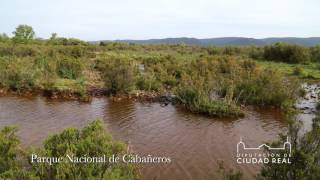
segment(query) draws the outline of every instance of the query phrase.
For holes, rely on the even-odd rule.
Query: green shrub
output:
[[[71,49],[71,54],[70,55],[75,58],[79,58],[84,56],[84,52],[83,48],[77,46]]]
[[[179,80],[178,89],[176,90],[176,94],[180,102],[188,109],[192,111],[204,113],[215,116],[234,116],[241,115],[239,107],[237,105],[242,104],[246,104],[264,106],[274,106],[285,109],[291,107],[295,101],[299,91],[299,83],[292,79],[285,78],[279,71],[268,69],[262,69],[258,64],[251,60],[239,60],[235,58],[224,56],[217,56],[198,60],[191,62],[191,64],[184,68],[186,71]]]
[[[39,50],[35,47],[30,45],[28,46],[22,45],[18,45],[14,48],[13,49],[13,55],[16,56],[20,57],[33,56],[37,56],[35,55],[39,54]]]
[[[6,173],[7,172],[12,169],[17,170],[18,168],[17,160],[19,152],[19,148],[18,146],[20,142],[18,138],[15,134],[18,128],[10,126],[6,127],[2,128],[0,132],[0,174]]]
[[[76,79],[80,77],[84,68],[83,61],[82,63],[81,59],[69,58],[61,58],[57,63],[57,74],[62,78],[72,79]]]
[[[8,44],[1,43],[0,46],[0,57],[4,56],[8,56],[11,55],[12,57],[13,53],[12,50],[13,52],[13,47],[8,45]]]
[[[203,91],[202,92],[199,88],[181,87],[179,88],[178,88],[176,93],[178,102],[188,109],[193,112],[204,114],[215,117],[235,117],[242,116],[244,115],[240,108],[235,105],[235,104],[226,102],[222,99],[211,99],[207,93]]]
[[[43,75],[52,77],[56,76],[57,60],[49,57],[47,56],[37,56],[36,58],[35,56],[33,63],[34,69],[36,69],[40,71]]]
[[[0,131],[0,179],[38,179],[34,176],[33,172],[27,171],[28,167],[23,166],[27,164],[27,161],[25,153],[21,148],[20,145],[20,141],[18,137],[16,136],[17,128],[13,126],[4,126]]]
[[[81,58],[88,57],[92,54],[91,53],[95,51],[95,49],[90,49],[90,47],[78,45],[76,46],[67,46],[57,45],[55,46],[48,46],[51,48],[47,49],[46,50],[47,54],[52,57],[60,57],[77,58],[75,59]]]
[[[236,86],[235,91],[235,96],[238,97],[241,102],[256,105],[269,105],[278,107],[282,107],[282,105],[289,102],[294,103],[299,91],[299,84],[293,80],[289,81],[287,78],[282,75],[277,71],[269,69],[266,69],[261,71],[257,71],[248,76],[244,77]]]
[[[207,51],[209,55],[217,55],[221,53],[219,48],[215,47],[208,47]]]
[[[137,88],[141,90],[152,91],[157,91],[157,92],[162,90],[162,86],[161,82],[156,79],[155,78],[154,76],[150,75],[144,75],[146,76],[139,77],[136,84]]]
[[[137,63],[135,61],[123,58],[115,57],[109,57],[111,58],[104,59],[101,63],[99,68],[102,72],[106,88],[113,94],[122,93],[127,93],[131,91],[132,90],[134,90],[137,78],[138,71],[137,67]]]
[[[109,133],[105,130],[101,121],[94,121],[82,129],[69,128],[58,134],[49,136],[45,141],[43,148],[31,149],[27,153],[21,149],[16,133],[16,128],[12,127],[4,127],[0,132],[0,178],[9,179],[105,179],[116,180],[121,179],[125,180],[130,179],[139,179],[138,169],[134,165],[121,162],[117,163],[73,163],[67,160],[62,162],[51,165],[45,162],[41,163],[36,162],[35,158],[32,162],[32,154],[43,157],[62,157],[67,159],[67,155],[81,157],[101,157],[104,155],[109,158],[113,155],[122,155],[128,153],[126,145],[120,142],[113,140]]]
[[[13,46],[9,44],[4,44],[0,45],[0,56],[13,56],[22,57],[31,56],[35,56],[39,54],[39,49],[37,47],[30,45],[15,45]]]
[[[320,45],[313,47],[310,48],[311,60],[313,62],[318,62],[319,64],[320,60]]]
[[[249,47],[248,53],[248,57],[254,59],[263,59],[264,54],[264,50],[263,47],[258,47],[253,46]]]
[[[228,55],[236,55],[240,54],[241,50],[239,47],[235,46],[227,46],[223,48],[223,54]]]
[[[58,134],[50,136],[44,141],[44,148],[34,152],[36,155],[47,157],[66,157],[67,155],[72,156],[82,157],[85,155],[89,157],[102,157],[104,154],[107,158],[113,155],[118,155],[120,156],[126,153],[126,145],[118,141],[114,141],[110,135],[105,130],[101,121],[93,121],[86,127],[81,130],[72,128],[69,128]],[[118,179],[138,179],[134,166],[122,163],[79,163],[64,162],[53,165],[45,163],[40,164],[38,163],[33,163],[32,166],[34,173],[42,179],[50,179],[53,177],[56,179]]]
[[[279,147],[285,142],[287,137],[289,138],[290,146],[290,150],[282,151],[282,153],[286,153],[291,155],[290,160],[291,163],[272,163],[264,164],[257,179],[264,179],[269,180],[273,179],[277,180],[288,179],[298,180],[303,179],[319,179],[320,175],[320,167],[319,165],[320,161],[319,157],[320,145],[320,117],[318,113],[312,123],[311,130],[301,134],[301,125],[294,116],[289,119],[290,124],[288,127],[288,132],[285,136],[281,135],[279,140],[270,145],[274,147]],[[277,150],[267,150],[269,154],[275,153],[273,152]],[[272,157],[269,157],[270,163]]]
[[[283,43],[276,43],[276,44],[265,46],[264,51],[264,58],[268,60],[279,61],[290,63],[306,63],[310,61],[310,53],[308,49],[302,46],[295,45]]]
[[[28,58],[16,58],[12,57],[14,58],[1,58],[0,61],[0,84],[2,87],[9,88],[15,90],[29,90],[33,89],[37,87],[37,81],[39,77],[39,74],[38,74],[36,69],[33,69],[33,65],[32,61]]]

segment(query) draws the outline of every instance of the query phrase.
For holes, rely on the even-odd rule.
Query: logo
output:
[[[256,147],[247,147],[245,143],[243,142],[241,137],[240,136],[240,140],[237,144],[237,151],[236,160],[238,164],[259,164],[276,163],[280,164],[285,163],[291,164],[290,158],[291,156],[291,144],[288,137],[287,138],[286,142],[283,143],[282,147],[270,147],[269,145],[265,144],[261,144],[260,146]]]

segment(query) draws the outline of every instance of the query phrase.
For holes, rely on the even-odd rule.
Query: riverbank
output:
[[[297,98],[300,83],[298,79],[317,79],[319,75],[314,73],[317,67],[317,62],[309,62],[310,66],[297,62],[293,64],[286,64],[288,59],[281,59],[277,61],[273,59],[260,60],[264,53],[263,49],[258,47],[220,47],[216,49],[208,47],[173,45],[134,45],[118,43],[108,43],[100,45],[94,45],[82,43],[75,45],[52,44],[45,41],[38,44],[22,44],[14,46],[9,43],[0,43],[0,87],[5,90],[1,94],[11,93],[19,95],[41,94],[52,99],[60,99],[78,100],[84,102],[90,102],[93,97],[109,96],[116,101],[123,99],[134,99],[142,101],[161,102],[165,106],[175,99],[177,103],[194,113],[201,113],[209,116],[226,117],[230,116],[235,117],[243,116],[242,108],[249,105],[258,106],[272,106],[283,109],[292,107]],[[260,56],[254,57],[251,51],[259,49]],[[284,48],[292,48],[290,45]],[[286,71],[290,65],[290,70]]]
[[[91,103],[93,98],[101,98],[105,97],[109,98],[113,101],[117,102],[129,100],[137,101],[142,102],[151,102],[155,103],[157,102],[162,104],[165,106],[170,103],[174,103],[176,96],[170,93],[164,93],[150,92],[138,90],[133,91],[128,94],[110,95],[107,90],[103,89],[90,89],[86,95],[81,94],[77,92],[70,91],[64,90],[66,91],[52,90],[24,90],[16,91],[5,89],[0,89],[0,97],[14,96],[19,97],[31,97],[42,96],[48,99],[65,100],[76,100],[80,102]]]

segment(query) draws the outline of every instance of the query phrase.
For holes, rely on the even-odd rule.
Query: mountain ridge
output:
[[[258,39],[258,38],[236,37],[230,37],[208,38],[203,39],[184,37],[180,37],[178,38],[166,38],[158,39],[136,40],[127,39],[121,40],[114,40],[113,42],[135,43],[136,44],[176,44],[199,45],[206,45],[204,46],[213,45],[217,46],[240,45],[256,45],[260,46],[272,44],[278,42],[283,42],[307,46],[311,46],[320,45],[320,37],[309,37],[305,38],[295,37],[278,37],[264,38]],[[95,41],[98,42],[100,41]]]

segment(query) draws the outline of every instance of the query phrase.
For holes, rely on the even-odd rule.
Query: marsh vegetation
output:
[[[299,90],[299,84],[298,79],[319,79],[319,47],[313,47],[309,48],[300,46],[281,43],[263,47],[242,47],[238,46],[216,47],[177,45],[143,45],[107,42],[102,42],[98,44],[92,44],[79,40],[58,37],[54,32],[49,40],[36,39],[32,27],[21,24],[16,30],[12,39],[5,35],[1,35],[0,42],[0,80],[1,92],[15,92],[21,94],[33,92],[41,92],[52,97],[77,98],[88,102],[96,90],[106,95],[129,95],[136,92],[151,92],[159,95],[170,93],[176,95],[177,102],[191,111],[219,117],[228,116],[239,116],[243,115],[241,108],[247,105],[270,106],[282,108],[290,107],[296,99],[296,95]]]
[[[171,101],[177,106],[182,107],[189,111],[206,115],[210,117],[241,117],[246,115],[245,110],[248,106],[263,107],[269,107],[281,109],[285,112],[291,112],[298,97],[301,92],[301,82],[308,81],[316,81],[320,79],[320,46],[310,47],[281,43],[265,46],[232,46],[220,47],[159,44],[160,45],[144,45],[110,42],[91,43],[72,38],[63,38],[54,33],[50,39],[46,40],[36,38],[32,27],[25,25],[20,25],[15,31],[12,38],[4,34],[0,35],[0,95],[6,95],[11,93],[21,95],[42,94],[51,98],[58,98],[75,99],[83,101],[90,101],[93,96],[100,95],[116,97],[119,99],[153,95],[151,98],[170,95]],[[0,152],[5,159],[0,159],[0,173],[3,178],[32,177],[43,179],[51,177],[60,178],[102,178],[106,176],[116,179],[138,178],[133,166],[122,165],[114,167],[94,166],[87,168],[80,166],[74,171],[72,166],[37,166],[30,164],[26,165],[28,161],[23,155],[25,151],[20,151],[19,140],[15,135],[15,128],[5,126],[0,135]],[[63,155],[67,152],[78,153],[123,153],[126,146],[122,143],[113,141],[110,136],[105,133],[99,122],[94,122],[82,130],[72,129],[67,129],[60,134],[49,137],[44,143],[44,148],[34,150],[45,155]],[[274,177],[275,169],[284,170],[289,167],[264,167],[262,174],[265,178]],[[317,150],[310,148],[306,150],[297,145],[297,153],[312,153],[310,158],[317,164]],[[316,141],[311,133],[317,133],[317,123],[316,118],[313,131],[308,134],[302,142],[307,143]],[[319,170],[310,164],[308,171],[295,173],[294,177],[304,177],[305,173]],[[304,166],[304,162],[296,166]],[[84,151],[83,147],[89,147]]]

